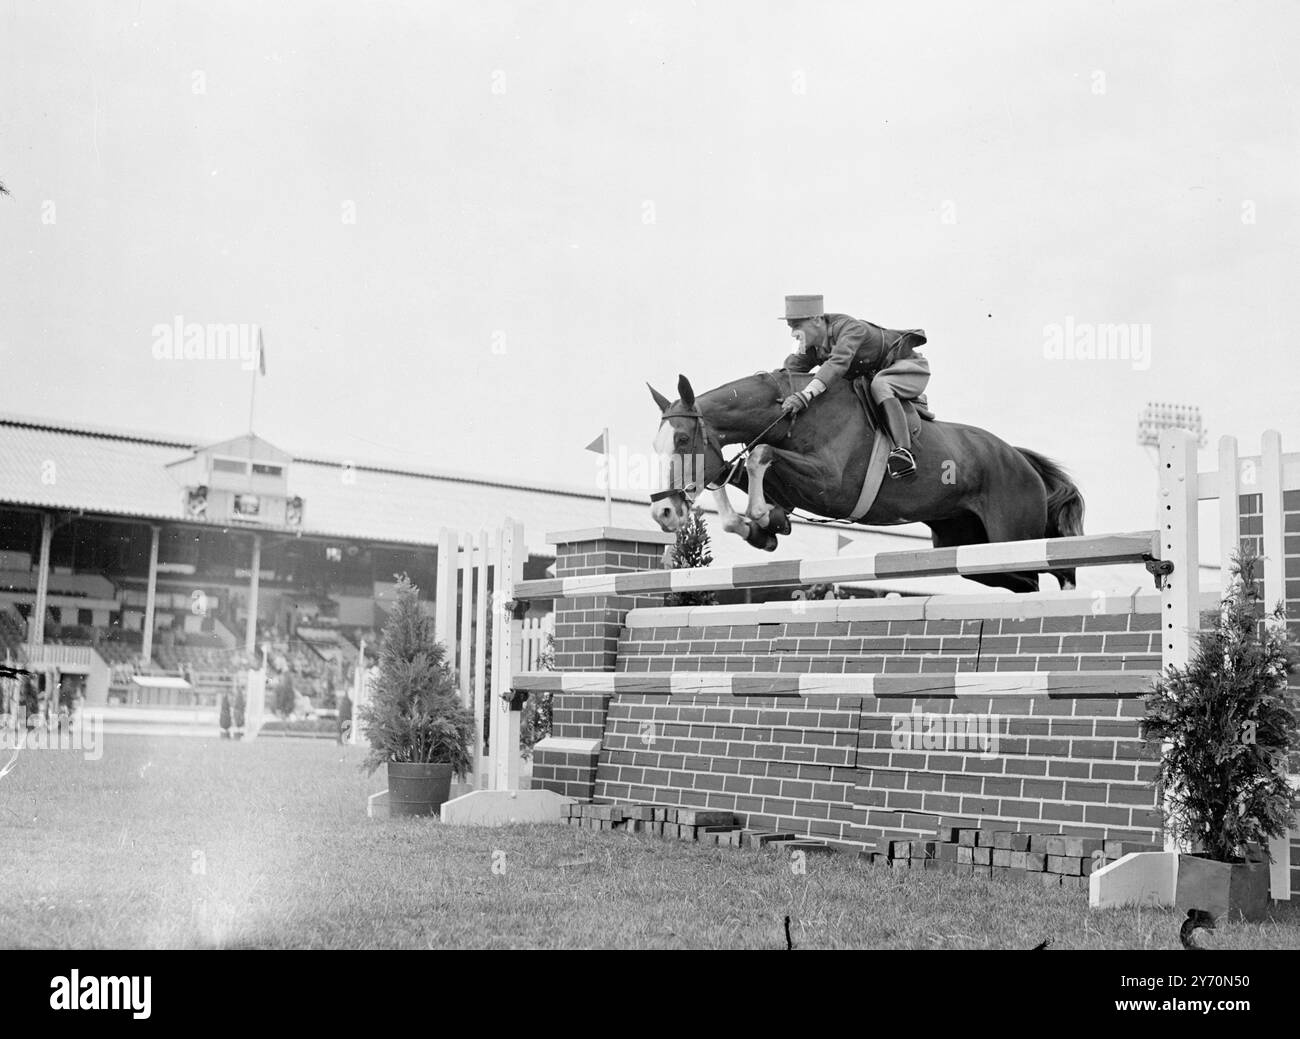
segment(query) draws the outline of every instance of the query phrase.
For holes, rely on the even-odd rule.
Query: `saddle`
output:
[[[884,424],[878,406],[871,396],[870,389],[872,374],[866,374],[852,379],[852,388],[859,402],[862,406],[867,423],[873,433],[884,431]],[[908,425],[915,442],[919,442],[921,434],[921,426],[918,420],[935,421],[935,415],[929,408],[924,395],[914,400],[899,398],[904,410]]]

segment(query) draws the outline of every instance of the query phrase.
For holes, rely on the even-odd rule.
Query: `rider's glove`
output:
[[[801,392],[789,395],[782,402],[781,406],[783,413],[792,413],[796,414],[808,407],[809,399],[806,394]]]

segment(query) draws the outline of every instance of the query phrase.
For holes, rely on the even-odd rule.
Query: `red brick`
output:
[[[1091,838],[1075,836],[1053,836],[1047,838],[1044,849],[1049,856],[1083,857],[1103,848],[1103,841],[1098,838]]]
[[[1046,867],[1048,872],[1079,876],[1081,872],[1081,862],[1080,857],[1048,854]]]

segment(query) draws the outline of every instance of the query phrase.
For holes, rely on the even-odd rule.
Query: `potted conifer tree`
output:
[[[228,694],[222,694],[219,713],[219,727],[221,731],[221,738],[226,739],[230,739],[230,732],[232,721],[230,698]]]
[[[1296,670],[1295,651],[1288,638],[1281,604],[1265,617],[1255,582],[1258,557],[1237,553],[1232,560],[1233,584],[1224,598],[1216,627],[1201,633],[1186,669],[1172,666],[1157,680],[1143,724],[1143,739],[1163,750],[1157,782],[1166,799],[1167,823],[1173,835],[1193,850],[1179,856],[1176,909],[1199,908],[1219,917],[1261,919],[1269,906],[1268,838],[1286,835],[1294,817],[1297,799],[1288,781],[1288,754],[1296,745],[1296,720],[1287,702],[1287,677]]]
[[[420,608],[417,587],[402,575],[396,587],[396,604],[385,627],[378,671],[371,698],[356,714],[371,749],[363,765],[371,774],[381,765],[387,765],[389,813],[393,816],[434,814],[449,797],[452,775],[467,775],[472,767],[471,749],[475,730],[473,713],[460,705],[455,675],[447,661],[445,647],[435,641],[432,621]]]
[[[664,548],[664,569],[689,569],[709,567],[712,563],[711,539],[701,506],[693,506],[684,522],[677,528],[675,544]],[[716,593],[711,591],[695,592],[669,592],[664,599],[665,606],[681,606],[714,605],[717,601]]]

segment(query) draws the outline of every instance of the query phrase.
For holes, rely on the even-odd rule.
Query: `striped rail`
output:
[[[604,594],[651,594],[770,587],[791,587],[824,582],[850,582],[892,577],[963,576],[1024,571],[1044,572],[1056,569],[1139,562],[1160,557],[1160,535],[1153,530],[1128,533],[1019,541],[955,547],[882,552],[864,555],[675,570],[638,571],[519,582],[514,587],[514,599],[529,600]]]

